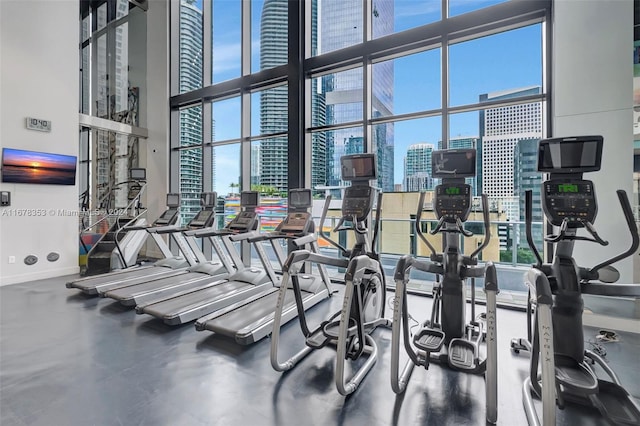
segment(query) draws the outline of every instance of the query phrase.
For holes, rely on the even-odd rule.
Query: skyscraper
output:
[[[515,181],[515,169],[521,166],[515,162],[515,149],[520,140],[539,140],[542,136],[542,106],[540,102],[485,109],[480,115],[480,124],[482,159],[481,178],[483,192],[493,199],[501,201],[502,207],[510,220],[521,220]],[[540,94],[540,87],[535,87],[521,88],[480,95],[480,102],[507,99],[530,94]]]
[[[193,90],[201,87],[203,78],[202,69],[202,36],[203,32],[202,19],[202,11],[194,4],[196,0],[181,0],[180,9],[180,61],[179,84],[181,93]],[[182,196],[181,219],[183,224],[196,214],[200,207],[199,202],[202,185],[202,149],[180,150],[180,191]],[[202,144],[202,127],[203,119],[201,107],[194,107],[180,111],[180,146],[197,145]]]
[[[526,190],[531,190],[538,195],[533,204],[534,221],[542,220],[542,214],[539,200],[541,177],[536,171],[537,159],[537,143],[542,137],[542,106],[540,102],[486,109],[480,113],[480,121],[482,166],[479,174],[483,192],[489,196],[493,204],[505,212],[509,221],[524,221],[524,194]],[[514,248],[526,246],[523,238],[524,226],[516,226],[507,229],[506,225],[501,225],[499,231],[501,249],[507,249],[509,245]],[[540,94],[541,87],[535,86],[480,95],[480,101],[507,99],[532,94]],[[538,248],[542,240],[536,236]]]
[[[408,147],[406,156],[404,160],[404,169],[403,190],[412,192],[433,189],[433,180],[431,174],[431,159],[434,146],[426,143],[414,144]]]
[[[363,120],[362,99],[363,70],[359,68],[328,75],[314,81],[311,103],[313,112],[311,126],[318,126]],[[320,53],[336,50],[362,41],[362,29],[361,16],[353,11],[361,9],[361,0],[323,1],[313,0],[311,4],[312,26],[312,46]],[[312,186],[328,185],[336,186],[341,184],[339,158],[344,155],[364,151],[362,129],[341,129],[333,131],[314,133],[312,137]],[[261,16],[261,70],[287,62],[288,49],[287,26],[287,0],[265,0]],[[288,140],[284,137],[261,140],[260,157],[260,183],[283,191],[287,189]],[[266,134],[287,131],[287,88],[270,89],[261,94],[261,133]],[[372,146],[378,158],[379,186],[386,191],[393,191],[393,124],[385,124],[374,127]],[[374,71],[374,80],[381,83],[374,86],[373,93],[374,117],[393,110],[393,64],[389,62],[377,66]],[[394,13],[392,0],[382,0],[376,6],[373,29],[375,37],[393,32]]]
[[[317,44],[320,53],[333,51],[362,41],[362,16],[354,11],[361,10],[362,0],[319,1],[318,36],[319,40]],[[326,125],[362,120],[363,116],[362,88],[363,82],[363,69],[357,68],[331,74],[322,78],[322,92],[325,96]],[[377,125],[372,133],[372,147],[378,157],[379,185],[383,191],[393,191],[393,154],[393,124]],[[363,137],[361,130],[351,128],[328,132],[326,138],[327,166],[326,184],[332,186],[341,185],[339,158],[347,153],[347,142],[352,141],[354,137]],[[379,64],[374,68],[373,107],[372,116],[388,115],[393,109],[393,63],[389,62]],[[394,2],[390,0],[376,1],[376,11],[374,15],[373,36],[378,37],[393,32],[394,12]],[[364,147],[360,146],[358,152],[362,152]]]
[[[288,0],[265,0],[261,15],[260,40],[260,68],[265,69],[287,63],[288,53]],[[288,138],[284,136],[264,139],[260,141],[260,151],[258,156],[259,166],[260,185],[275,187],[278,191],[286,193],[288,186]],[[280,86],[260,92],[260,128],[261,134],[271,134],[284,132],[288,131],[288,91],[286,86]]]

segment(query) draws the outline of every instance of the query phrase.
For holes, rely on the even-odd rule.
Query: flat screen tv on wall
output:
[[[49,184],[60,185],[75,185],[77,157],[73,156],[8,148],[3,148],[2,155],[2,182],[11,183]]]

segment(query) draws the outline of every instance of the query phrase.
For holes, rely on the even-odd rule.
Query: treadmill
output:
[[[218,281],[226,278],[235,271],[233,263],[219,250],[217,241],[212,241],[218,255],[219,260],[208,260],[198,245],[196,233],[200,231],[211,231],[215,220],[214,210],[217,200],[217,196],[215,192],[201,194],[202,209],[186,226],[177,230],[185,240],[196,257],[198,262],[190,267],[182,269],[176,273],[166,277],[152,277],[134,284],[126,283],[110,288],[106,291],[100,292],[100,296],[112,298],[119,301],[126,306],[132,306],[152,300],[162,300],[179,291],[197,287],[204,281]]]
[[[100,292],[126,282],[132,284],[147,281],[155,277],[166,276],[177,273],[179,269],[194,265],[196,261],[183,239],[173,234],[169,233],[180,249],[181,255],[174,255],[167,244],[160,236],[162,232],[157,231],[177,230],[176,222],[179,216],[180,194],[167,194],[166,201],[167,208],[158,219],[151,224],[139,226],[135,225],[122,228],[127,231],[146,231],[163,254],[164,258],[148,265],[139,265],[99,275],[77,279],[66,283],[66,288],[76,288],[89,295],[96,295]]]
[[[272,332],[275,312],[277,303],[283,303],[282,324],[298,316],[295,293],[291,287],[288,288],[283,301],[278,301],[279,292],[279,282],[268,289],[250,298],[201,318],[196,321],[195,326],[198,331],[207,330],[233,338],[238,344],[247,345],[259,341]],[[315,226],[309,210],[312,204],[311,190],[307,189],[297,189],[289,191],[289,209],[287,217],[273,232],[252,238],[251,242],[289,240],[296,249],[308,248],[311,253],[319,253],[315,231]],[[319,275],[313,275],[301,272],[294,275],[302,291],[300,304],[305,310],[328,298],[331,294],[329,276],[323,264],[316,264]],[[324,217],[328,208],[328,203],[325,203]]]
[[[138,305],[135,310],[139,314],[148,314],[162,320],[169,325],[175,325],[190,322],[215,311],[251,297],[273,287],[280,277],[276,275],[263,246],[259,244],[253,244],[264,269],[245,267],[240,256],[232,245],[227,247],[239,270],[224,281],[206,280],[200,288],[181,291],[176,293],[170,298]],[[253,191],[246,191],[241,194],[241,204],[242,210],[224,230],[205,230],[197,232],[195,236],[206,237],[216,237],[234,242],[241,241],[249,241],[260,235],[257,230],[258,218],[254,208],[258,206],[258,193]],[[279,244],[273,244],[274,250],[278,259],[284,259],[284,255]]]

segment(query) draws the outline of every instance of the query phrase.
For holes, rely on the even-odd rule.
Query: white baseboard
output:
[[[16,275],[5,277],[0,277],[0,286],[20,283],[30,281],[40,280],[50,278],[68,275],[78,274],[80,271],[80,266],[75,266],[73,267],[69,267],[51,270],[37,272],[25,274]]]

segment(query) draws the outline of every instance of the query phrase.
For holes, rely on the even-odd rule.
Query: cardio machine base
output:
[[[640,424],[640,406],[636,403],[625,389],[615,383],[603,380],[598,380],[598,393],[590,396],[591,402],[610,423],[616,425],[636,425]]]

